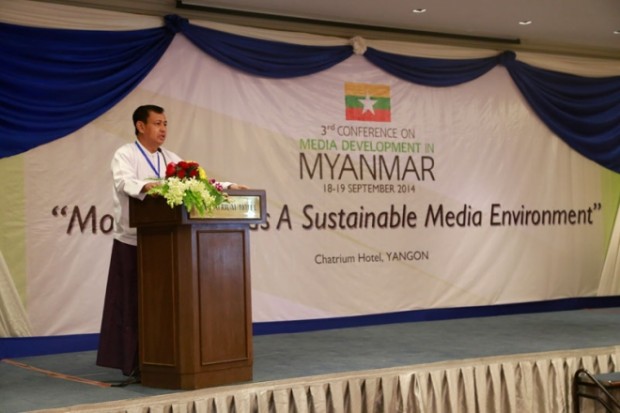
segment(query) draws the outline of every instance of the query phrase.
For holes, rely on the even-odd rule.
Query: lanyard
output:
[[[143,149],[137,141],[135,143],[138,148],[148,163],[151,168],[158,178],[160,177],[160,161],[159,152],[157,152],[157,170]]]

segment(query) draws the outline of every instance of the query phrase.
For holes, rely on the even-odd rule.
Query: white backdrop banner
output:
[[[134,139],[131,114],[138,105],[152,103],[165,107],[169,125],[166,146],[183,157],[200,162],[211,177],[267,190],[269,220],[250,233],[254,322],[331,318],[437,308],[493,305],[596,295],[617,205],[620,179],[613,173],[581,157],[550,132],[530,110],[502,66],[467,84],[446,88],[423,87],[392,77],[356,55],[326,72],[300,78],[274,80],[246,75],[216,62],[178,35],[158,65],[132,94],[102,117],[71,135],[18,156],[21,161],[0,159],[0,171],[23,167],[23,221],[15,226],[16,240],[23,234],[25,284],[19,288],[33,335],[95,333],[99,331],[112,238],[112,187],[110,161],[116,148]]]

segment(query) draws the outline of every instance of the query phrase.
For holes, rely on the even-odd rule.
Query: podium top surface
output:
[[[185,206],[170,207],[162,197],[147,196],[143,201],[130,197],[129,210],[129,223],[131,227],[167,225],[216,224],[257,224],[264,223],[266,219],[266,192],[262,190],[231,190],[227,191],[229,201],[221,205],[205,217],[201,217],[186,210]]]

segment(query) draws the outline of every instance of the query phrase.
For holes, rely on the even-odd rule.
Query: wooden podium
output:
[[[240,191],[228,191],[230,203],[224,204],[207,218],[195,218],[183,207],[169,208],[164,198],[148,197],[143,201],[130,198],[130,225],[137,228],[138,235],[139,305],[139,350],[142,385],[152,387],[174,389],[195,389],[251,380],[253,363],[249,233],[250,224],[264,223],[266,214],[266,196],[263,190],[244,190]]]

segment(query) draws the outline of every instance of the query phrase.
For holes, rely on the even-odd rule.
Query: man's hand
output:
[[[249,187],[245,185],[237,184],[233,183],[226,189],[241,190],[246,189],[250,189]]]
[[[155,181],[154,182],[150,182],[144,185],[141,190],[141,193],[145,193],[149,191],[151,189],[157,186],[161,186],[161,182]]]

